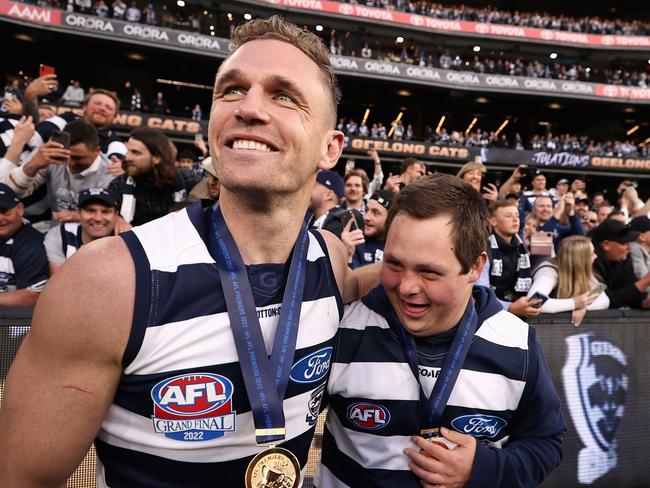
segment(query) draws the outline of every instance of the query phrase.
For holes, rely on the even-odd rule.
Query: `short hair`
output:
[[[489,216],[487,208],[481,195],[469,184],[452,175],[440,173],[422,177],[412,184],[407,186],[398,193],[393,202],[386,223],[386,236],[394,218],[400,213],[404,213],[417,220],[423,220],[443,216],[448,216],[451,222],[451,237],[455,255],[462,267],[462,273],[467,273],[480,255],[486,250],[488,239],[492,231],[489,221]]]
[[[362,181],[362,185],[364,194],[368,192],[369,183],[370,183],[369,179],[365,171],[359,169],[355,169],[347,173],[344,178],[344,182],[347,183],[347,181],[350,177],[355,176],[360,177]]]
[[[236,27],[231,36],[233,53],[244,44],[251,41],[262,39],[268,39],[277,40],[289,43],[301,51],[315,63],[320,70],[332,101],[333,107],[331,125],[335,125],[337,113],[337,107],[341,99],[341,91],[333,68],[330,59],[329,52],[319,37],[306,29],[302,29],[294,24],[286,21],[280,15],[274,15],[267,18],[251,20]]]
[[[112,99],[116,106],[116,114],[119,110],[120,106],[120,101],[115,92],[106,89],[98,88],[96,89],[92,89],[87,95],[84,99],[82,106],[84,107],[88,104],[90,99],[95,95],[101,94],[106,96]]]
[[[100,145],[100,141],[98,131],[94,126],[83,119],[79,118],[72,121],[66,124],[64,131],[70,134],[70,144],[71,146],[82,143],[89,149],[95,149]]]
[[[517,204],[509,200],[505,199],[506,200],[496,200],[492,202],[489,206],[489,212],[490,216],[494,216],[494,215],[498,209],[508,207],[514,207],[518,208]]]
[[[457,172],[457,177],[462,179],[465,174],[471,171],[478,170],[483,174],[487,172],[487,169],[483,163],[476,162],[472,161],[474,162],[469,162],[462,166],[458,173]]]
[[[424,163],[421,161],[415,158],[411,157],[406,157],[403,161],[400,168],[400,173],[403,174],[408,170],[408,168],[416,164],[426,167]]]
[[[165,187],[174,186],[176,181],[176,171],[175,167],[176,153],[176,148],[161,129],[142,127],[133,131],[130,137],[139,141],[144,144],[152,155],[160,158],[160,163],[153,166],[153,174],[155,184],[160,187]]]

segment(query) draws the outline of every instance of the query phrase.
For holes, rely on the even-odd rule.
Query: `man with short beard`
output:
[[[346,247],[348,254],[350,267],[354,269],[366,265],[383,261],[383,252],[385,240],[385,224],[393,198],[393,192],[386,190],[379,190],[373,194],[367,204],[364,219],[364,229],[353,229],[351,220],[346,226],[341,235],[341,239]]]
[[[54,274],[63,263],[79,250],[81,246],[98,239],[109,236],[114,234],[115,225],[119,216],[116,207],[116,203],[111,194],[102,188],[91,188],[80,193],[78,203],[80,222],[65,223],[53,228],[46,234],[44,242],[49,264],[50,275]]]
[[[363,196],[367,193],[369,182],[367,175],[362,170],[353,170],[345,175],[344,180],[345,185],[344,193],[345,201],[342,206],[347,209],[356,210],[364,216],[366,209],[366,203]]]
[[[128,152],[123,162],[124,174],[114,179],[110,184],[108,189],[117,203],[123,220],[134,226],[140,225],[163,216],[173,209],[174,205],[185,201],[189,193],[201,178],[191,170],[175,168],[176,149],[160,129],[139,128],[133,132],[127,143]],[[117,226],[120,233],[123,229],[121,221]]]

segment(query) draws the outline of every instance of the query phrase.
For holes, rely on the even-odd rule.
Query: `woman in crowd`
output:
[[[571,236],[562,240],[556,257],[545,261],[537,267],[533,273],[533,282],[527,297],[532,297],[536,292],[549,297],[540,310],[544,313],[554,313],[572,311],[572,322],[574,326],[579,326],[582,321],[587,310],[600,310],[609,308],[609,299],[604,290],[592,273],[592,265],[596,257],[593,245],[589,239],[583,236]]]

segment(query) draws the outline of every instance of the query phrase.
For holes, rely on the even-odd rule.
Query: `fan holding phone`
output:
[[[605,292],[606,286],[598,282],[592,272],[592,265],[596,257],[593,245],[588,237],[580,236],[570,236],[561,241],[557,256],[541,263],[533,272],[533,282],[527,296],[531,298],[542,298],[541,311],[545,313],[554,313],[572,311],[572,325],[579,326],[587,310],[600,310],[609,308],[609,298]]]

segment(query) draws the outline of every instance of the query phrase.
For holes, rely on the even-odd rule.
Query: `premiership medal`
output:
[[[299,462],[293,453],[283,448],[277,447],[272,447],[254,456],[246,469],[245,484],[246,488],[295,488],[299,486],[301,473]]]
[[[439,429],[435,428],[431,429],[424,429],[420,431],[420,435],[426,440],[430,442],[438,445],[448,450],[454,450],[457,446],[457,444],[443,437],[440,433]],[[432,457],[429,453],[422,448],[419,452],[423,455],[427,457]]]

